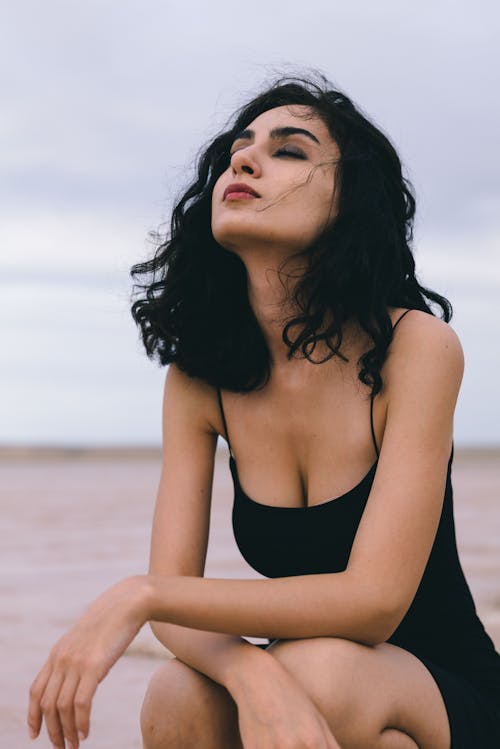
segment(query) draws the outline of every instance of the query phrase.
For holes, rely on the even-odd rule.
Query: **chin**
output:
[[[255,221],[245,220],[240,217],[230,217],[212,223],[212,233],[215,239],[219,244],[227,249],[235,250],[239,247],[250,244],[261,243],[263,238],[263,232],[262,227],[255,227]]]
[[[275,248],[280,253],[286,248],[286,254],[294,254],[304,249],[315,239],[315,233],[306,231],[302,221],[298,226],[294,227],[289,217],[285,226],[283,219],[264,222],[261,218],[233,214],[229,216],[218,216],[212,223],[211,229],[215,240],[225,249],[241,256],[247,251],[254,254],[260,249],[269,252],[271,248]]]

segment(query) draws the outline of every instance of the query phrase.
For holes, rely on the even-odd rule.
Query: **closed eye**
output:
[[[276,156],[283,156],[295,158],[303,160],[307,160],[307,156],[300,150],[291,149],[288,145],[279,149],[275,153]],[[242,149],[236,149],[229,153],[229,158],[231,158],[237,151]]]
[[[302,151],[291,150],[285,147],[278,150],[275,155],[280,156],[288,156],[304,160],[308,158],[306,156]]]

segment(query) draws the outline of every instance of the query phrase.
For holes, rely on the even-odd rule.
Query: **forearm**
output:
[[[335,636],[370,644],[384,641],[393,615],[382,605],[384,597],[372,590],[369,582],[361,581],[355,583],[345,573],[334,573],[288,577],[265,580],[243,580],[203,578],[187,576],[164,577],[151,575],[146,578],[144,618],[150,621],[167,622],[187,627],[238,636],[265,637],[289,639],[310,637]]]
[[[189,628],[164,622],[151,622],[151,628],[156,638],[171,652],[180,660],[231,691],[232,687],[234,674],[252,666],[257,668],[264,667],[271,656],[242,637],[234,635]]]

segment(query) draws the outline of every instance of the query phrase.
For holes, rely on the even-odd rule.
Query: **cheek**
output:
[[[222,190],[222,186],[219,178],[215,184],[212,191],[212,207],[216,204],[221,201],[223,191]]]
[[[335,203],[333,195],[333,189],[330,182],[330,184],[319,189],[318,186],[310,192],[306,199],[301,202],[300,209],[290,212],[290,221],[287,228],[291,231],[296,231],[302,242],[307,245],[315,241],[319,234],[327,228],[334,218],[336,211]]]
[[[318,212],[323,219],[327,220],[335,215],[336,211],[337,199],[335,195],[333,180],[331,177],[329,179],[324,181],[319,191],[317,204],[318,206]]]
[[[221,212],[222,207],[222,203],[223,189],[222,184],[216,183],[214,187],[212,192],[211,207],[211,216],[212,222],[217,219]]]
[[[224,190],[226,185],[229,184],[227,169],[221,173],[217,179],[212,189],[212,204],[221,202]]]

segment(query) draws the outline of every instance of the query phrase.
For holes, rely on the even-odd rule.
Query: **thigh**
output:
[[[361,747],[384,746],[382,736],[385,729],[395,729],[408,735],[422,749],[450,749],[451,740],[449,720],[442,695],[434,679],[422,662],[408,651],[387,643],[370,646],[339,638],[321,637],[293,640],[274,640],[267,649],[301,684],[327,720],[334,735],[342,746]]]

